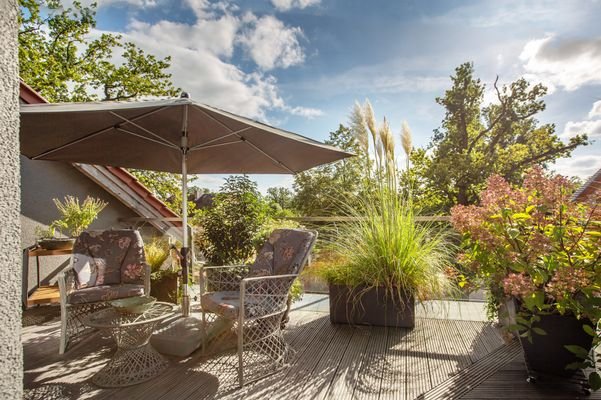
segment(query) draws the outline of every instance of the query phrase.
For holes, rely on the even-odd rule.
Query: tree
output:
[[[166,72],[170,65],[170,58],[159,59],[146,53],[131,42],[122,42],[120,35],[104,34],[95,39],[89,37],[95,25],[96,3],[86,7],[76,1],[71,8],[63,8],[59,0],[20,0],[20,28],[18,37],[19,43],[20,76],[25,82],[51,102],[110,100],[123,100],[146,96],[174,96],[178,92],[171,83],[171,75]],[[131,172],[161,200],[177,213],[181,214],[181,175],[160,172],[133,170]],[[119,53],[122,62],[116,63]]]
[[[182,179],[180,174],[169,173],[165,172],[140,170],[133,169],[129,171],[160,200],[164,202],[171,210],[180,215],[182,214]],[[194,202],[188,200],[188,214],[193,215],[196,210],[196,206]],[[189,183],[193,182],[196,178],[188,176]],[[193,189],[189,187],[189,193]]]
[[[429,196],[429,208],[436,204],[440,209],[448,211],[454,204],[475,204],[488,176],[494,173],[499,174],[511,183],[520,183],[524,171],[535,165],[544,165],[562,157],[568,157],[575,148],[588,143],[587,135],[579,135],[570,139],[566,144],[555,133],[555,124],[540,124],[534,116],[546,108],[542,98],[548,91],[542,84],[532,85],[522,78],[502,87],[498,87],[498,77],[493,86],[497,97],[497,102],[483,107],[483,96],[486,86],[474,76],[473,63],[464,63],[455,69],[455,76],[451,77],[453,84],[443,97],[436,98],[436,102],[446,108],[446,112],[440,128],[436,129],[432,140],[427,149],[417,149],[412,154],[413,173],[418,183],[416,193]]]
[[[96,3],[86,7],[76,0],[71,8],[64,8],[59,0],[20,0],[19,32],[18,36],[19,46],[20,75],[22,79],[51,102],[111,100],[119,100],[130,99],[142,96],[175,96],[178,92],[171,82],[171,75],[167,71],[170,65],[170,58],[158,59],[153,55],[147,54],[131,42],[123,42],[121,35],[103,34],[96,38],[90,36],[96,25]],[[117,63],[116,59],[123,60]]]
[[[304,216],[319,216],[336,214],[343,199],[350,199],[360,191],[361,181],[364,177],[365,159],[361,156],[357,156],[315,168],[295,175],[294,188],[296,192],[294,204],[299,213]],[[344,150],[358,155],[362,154],[356,138],[350,129],[340,124],[336,131],[330,132],[330,136],[326,143],[336,146]]]
[[[257,188],[257,184],[245,176],[232,176],[227,178],[219,193],[214,197],[213,207],[202,212],[199,217],[200,233],[198,240],[201,250],[212,265],[226,265],[244,263],[254,254],[254,241],[267,217],[267,207]]]
[[[283,187],[271,187],[267,189],[267,194],[266,198],[270,203],[274,203],[278,205],[283,209],[289,209],[293,207],[294,193],[290,189]]]

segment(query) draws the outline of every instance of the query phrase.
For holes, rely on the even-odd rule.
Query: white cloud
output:
[[[593,103],[591,110],[588,115],[589,118],[601,117],[601,100]]]
[[[601,138],[601,120],[586,120],[576,122],[572,121],[568,121],[565,126],[564,131],[561,136],[563,138],[570,138],[582,133],[586,133],[590,138]]]
[[[601,155],[582,155],[580,156],[576,156],[566,159],[560,159],[555,162],[553,169],[559,174],[567,176],[575,176],[584,179],[588,178],[601,168]]]
[[[296,8],[303,9],[315,5],[320,4],[321,0],[272,0],[271,2],[274,7],[280,11],[287,11],[291,9]]]
[[[548,35],[543,38],[529,41],[524,47],[520,56],[526,73],[525,77],[530,80],[539,81],[571,91],[575,90],[585,85],[594,84],[601,84],[601,38],[573,39],[565,39],[561,40],[552,35]]]
[[[153,23],[136,20],[131,21],[122,34],[125,40],[134,42],[144,50],[159,57],[171,56],[170,72],[175,85],[190,93],[192,98],[248,117],[266,120],[266,111],[276,110],[312,119],[322,114],[318,109],[290,105],[281,97],[276,78],[264,71],[278,67],[283,68],[302,62],[304,55],[296,38],[301,29],[286,26],[274,17],[257,18],[254,14],[239,15],[237,7],[225,2],[213,3],[203,0],[185,0],[197,18],[192,24],[163,20]],[[245,71],[231,61],[237,47],[246,50],[251,48],[258,67]],[[102,31],[96,31],[91,35],[100,35]],[[276,36],[275,42],[268,32]]]
[[[303,63],[305,56],[299,41],[302,36],[302,32],[300,28],[296,27],[286,27],[283,22],[272,16],[267,15],[257,19],[258,18],[248,15],[245,19],[249,23],[250,27],[240,39],[248,54],[259,67],[264,70],[270,70],[277,67],[284,68]]]

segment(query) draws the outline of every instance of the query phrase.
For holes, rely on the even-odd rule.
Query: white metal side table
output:
[[[158,323],[172,314],[176,306],[170,303],[156,302],[151,308],[142,314],[125,314],[118,312],[112,307],[106,308],[93,313],[84,318],[83,323],[89,326],[109,333],[117,344],[117,350],[107,364],[92,377],[92,383],[102,387],[121,387],[133,385],[147,381],[161,374],[168,367],[168,362],[150,345],[149,341]]]

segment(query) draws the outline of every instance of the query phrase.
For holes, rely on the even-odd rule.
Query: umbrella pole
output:
[[[183,290],[182,301],[182,315],[186,317],[189,315],[190,307],[189,297],[188,288],[189,290],[188,283],[189,275],[188,270],[189,254],[188,231],[187,187],[187,156],[184,149],[182,155],[182,213],[183,245],[181,251],[182,258],[181,262],[182,268]]]

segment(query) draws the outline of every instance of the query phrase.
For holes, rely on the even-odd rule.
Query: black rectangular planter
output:
[[[329,284],[330,322],[354,325],[367,325],[408,328],[413,328],[415,324],[415,309],[413,297],[405,297],[404,302],[404,307],[399,306],[398,301],[394,300],[384,287],[370,287],[362,286],[354,287]]]

